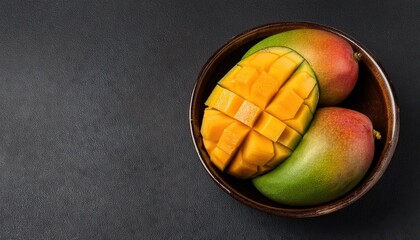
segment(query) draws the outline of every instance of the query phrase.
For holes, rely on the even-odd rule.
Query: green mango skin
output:
[[[354,52],[350,44],[341,37],[335,34],[323,30],[313,29],[295,29],[270,36],[259,42],[247,51],[243,57],[244,58],[259,50],[269,47],[278,46],[288,47],[300,53],[309,63],[316,73],[320,86],[320,93],[319,106],[333,106],[338,104],[344,100],[350,93],[354,87],[357,80],[359,71],[358,62],[355,58]]]
[[[369,118],[360,112],[348,109],[336,107],[324,107],[318,109],[308,130],[297,147],[288,159],[271,171],[252,180],[255,187],[268,198],[280,203],[293,206],[307,206],[325,203],[341,197],[357,185],[366,173],[370,166],[374,155],[374,138],[372,124]]]

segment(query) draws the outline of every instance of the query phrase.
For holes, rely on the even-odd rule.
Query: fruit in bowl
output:
[[[318,84],[314,72],[307,62],[296,52],[291,49],[283,47],[270,47],[259,51],[243,59],[230,70],[218,83],[205,103],[206,107],[201,128],[204,144],[212,162],[221,170],[239,178],[251,178],[266,172],[272,169],[289,156],[300,140],[308,127],[317,106],[319,94]]]
[[[317,110],[311,126],[291,156],[283,163],[269,173],[253,179],[253,183],[259,191],[272,200],[289,205],[304,206],[319,204],[333,200],[343,195],[353,188],[363,177],[370,165],[374,154],[374,132],[370,119],[360,112],[338,107],[324,107]]]
[[[258,209],[282,215],[297,217],[321,215],[343,207],[360,197],[375,183],[386,168],[396,144],[395,128],[398,130],[398,117],[394,103],[393,94],[385,75],[371,73],[380,70],[370,53],[346,36],[333,29],[311,23],[287,23],[263,26],[247,32],[233,39],[212,56],[201,72],[192,96],[190,114],[193,139],[202,162],[208,172],[220,186],[238,200]],[[375,132],[373,127],[383,134],[385,139],[394,139],[390,143],[374,140]],[[393,117],[384,119],[374,113],[380,110]],[[371,107],[371,101],[386,105],[375,109]]]

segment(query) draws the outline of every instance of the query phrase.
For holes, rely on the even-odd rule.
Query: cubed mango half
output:
[[[261,50],[240,61],[220,80],[207,99],[201,129],[204,145],[209,155],[210,160],[218,169],[238,178],[245,179],[254,177],[269,171],[287,159],[298,144],[305,133],[311,121],[317,106],[319,97],[319,88],[315,74],[306,60],[292,49],[280,47],[274,47]]]

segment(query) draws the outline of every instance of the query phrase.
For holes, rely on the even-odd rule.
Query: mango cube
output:
[[[292,128],[301,134],[305,134],[303,133],[306,132],[306,128],[308,127],[310,122],[312,118],[312,114],[308,106],[303,104],[300,108],[297,113],[293,119],[285,120],[284,123],[285,123]]]
[[[291,155],[292,151],[288,148],[277,142],[274,142],[274,156],[266,165],[270,167],[274,167],[278,165]]]
[[[248,101],[244,101],[238,110],[233,117],[237,120],[243,123],[248,126],[252,127],[262,110],[259,107]]]
[[[270,103],[266,109],[266,111],[273,115],[281,120],[285,120],[294,118],[294,117],[298,111],[302,104],[304,100],[297,95],[293,90],[289,89],[283,89],[278,92],[278,93],[274,98],[272,102]]]
[[[293,150],[297,145],[301,139],[302,137],[299,133],[290,127],[286,127],[282,134],[277,142],[290,149]]]
[[[206,140],[208,139],[203,139],[203,143],[207,151],[210,153],[215,149],[217,143],[216,141]]]
[[[206,108],[204,116],[201,130],[201,134],[205,140],[218,141],[224,130],[226,128],[235,121],[234,119],[219,111],[215,109],[210,108]]]
[[[216,109],[228,115],[229,116],[234,116],[242,104],[244,100],[236,94],[224,88],[217,85],[205,103],[208,106]]]
[[[284,88],[289,89],[291,89],[299,95],[302,99],[306,99],[309,95],[317,83],[315,79],[311,77],[308,73],[303,71],[304,72],[298,72],[292,76],[289,80],[284,86]]]
[[[222,171],[224,170],[229,163],[233,155],[227,153],[222,150],[218,147],[216,146],[210,154],[211,161]]]
[[[256,80],[259,76],[259,75],[258,71],[254,68],[250,67],[242,67],[236,74],[234,78],[235,80],[235,92],[242,97],[246,99],[249,98],[251,86]]]
[[[241,150],[235,157],[232,161],[227,171],[228,173],[233,175],[237,177],[237,178],[246,179],[251,177],[257,173],[258,171],[258,166],[254,164],[249,163],[243,160],[242,155],[243,155]]]
[[[256,82],[252,85],[250,95],[250,101],[262,108],[265,108],[272,98],[277,92],[282,84],[283,83],[269,74],[265,72],[262,72]]]
[[[253,129],[260,133],[262,135],[268,138],[274,142],[277,142],[287,125],[277,118],[266,112],[263,112],[256,123]]]
[[[271,66],[268,72],[271,75],[275,77],[283,84],[290,76],[300,64],[303,60],[300,56],[301,61],[297,61],[295,54],[293,57],[287,57],[292,53],[290,53],[283,56],[274,62]]]
[[[247,134],[250,129],[246,126],[241,123],[237,122],[233,122],[232,124],[225,128],[217,144],[217,147],[224,151],[225,153],[229,154],[233,154],[238,148]]]
[[[251,131],[247,137],[244,143],[244,147],[242,149],[242,156],[243,160],[249,163],[261,166],[265,165],[269,160],[273,158],[274,152],[273,142],[255,131]]]

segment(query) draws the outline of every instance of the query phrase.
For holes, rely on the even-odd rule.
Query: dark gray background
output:
[[[420,184],[418,172],[420,168],[419,121],[420,1],[304,1],[298,0],[276,1],[110,1],[0,1],[0,239],[315,239],[420,239]],[[401,131],[399,145],[387,172],[376,186],[358,202],[334,214],[312,219],[291,219],[265,214],[241,204],[226,194],[211,180],[198,160],[189,133],[188,110],[191,91],[201,67],[219,46],[243,31],[266,23],[296,21],[311,21],[331,26],[347,33],[370,49],[383,65],[394,83],[401,109]]]

